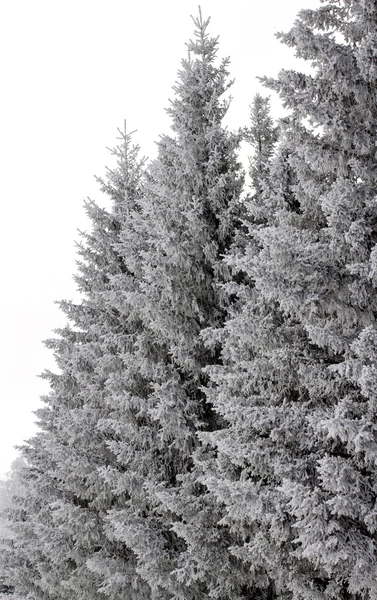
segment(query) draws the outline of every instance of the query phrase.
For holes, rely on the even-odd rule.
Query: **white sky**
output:
[[[194,33],[190,14],[198,15],[197,0],[9,0],[1,3],[0,12],[0,158],[2,206],[0,242],[2,281],[0,292],[1,346],[0,407],[0,476],[8,470],[17,453],[13,448],[35,432],[33,411],[38,407],[40,395],[47,392],[47,384],[36,376],[46,368],[54,369],[53,357],[40,341],[52,336],[52,330],[65,322],[53,300],[75,297],[75,289],[72,277],[75,270],[74,240],[78,240],[77,229],[88,227],[83,209],[83,200],[88,196],[101,202],[101,196],[93,175],[103,175],[112,162],[107,148],[116,145],[117,130],[126,118],[130,129],[138,129],[134,140],[141,145],[143,155],[154,157],[155,143],[161,133],[168,132],[169,122],[165,112],[182,58],[187,56],[185,44]],[[255,79],[259,75],[275,75],[282,68],[300,68],[300,63],[292,58],[292,51],[273,38],[276,31],[289,29],[299,9],[318,6],[319,0],[201,0],[203,17],[211,16],[211,34],[220,36],[219,57],[231,56],[231,75],[236,78],[232,93],[234,98],[228,116],[228,125],[232,128],[248,124],[249,106],[256,91],[267,94]],[[278,112],[278,101],[273,100],[273,109]]]

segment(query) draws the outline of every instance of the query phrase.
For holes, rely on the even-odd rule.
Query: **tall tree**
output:
[[[229,281],[231,274],[221,258],[235,242],[240,223],[243,174],[237,155],[241,134],[231,134],[222,124],[229,102],[223,95],[229,90],[228,59],[216,64],[218,40],[208,35],[209,20],[203,20],[201,13],[195,22],[195,39],[188,44],[189,57],[183,61],[168,113],[171,117],[172,135],[162,137],[158,144],[158,157],[150,166],[140,213],[134,215],[135,228],[145,244],[140,250],[140,262],[128,257],[128,247],[133,244],[126,233],[122,238],[124,259],[129,268],[143,272],[139,289],[132,297],[132,303],[138,307],[143,325],[136,344],[137,350],[130,358],[130,369],[139,372],[139,385],[130,388],[127,371],[116,385],[111,402],[114,410],[108,425],[110,433],[122,432],[118,447],[119,472],[108,470],[107,475],[120,497],[129,491],[131,480],[133,492],[124,499],[124,508],[114,508],[109,514],[109,526],[113,536],[129,545],[138,557],[138,571],[150,586],[153,598],[206,598],[218,585],[219,578],[233,584],[232,565],[217,551],[228,543],[219,538],[216,507],[197,479],[194,455],[200,449],[197,433],[217,427],[218,421],[203,391],[208,379],[202,368],[219,360],[218,348],[208,349],[200,335],[205,328],[223,325],[226,312],[226,303],[220,284]],[[130,422],[130,405],[140,409]],[[120,402],[119,389],[127,394],[127,403]],[[214,557],[211,566],[204,560],[206,555]]]
[[[255,285],[237,290],[239,301],[222,335],[225,342],[223,353],[224,366],[213,368],[211,399],[230,427],[205,435],[216,451],[213,461],[207,465],[206,485],[224,506],[224,521],[234,535],[233,553],[251,567],[250,580],[265,588],[267,598],[370,600],[377,597],[376,498],[376,413],[376,324],[377,306],[376,285],[377,225],[375,204],[376,176],[376,150],[377,6],[375,0],[338,0],[314,10],[302,10],[290,33],[280,35],[282,41],[295,49],[297,56],[312,62],[312,74],[282,71],[276,80],[266,80],[267,85],[278,92],[290,114],[282,123],[284,146],[289,164],[298,178],[286,197],[283,185],[272,181],[263,202],[268,219],[253,231],[244,257],[229,257],[228,262],[245,271]]]
[[[73,594],[83,599],[126,596],[139,599],[147,596],[147,586],[142,582],[135,569],[136,559],[131,550],[106,536],[104,516],[116,501],[100,473],[101,469],[114,462],[115,458],[108,439],[99,426],[100,421],[106,414],[106,383],[111,373],[122,368],[121,356],[132,343],[132,336],[136,326],[129,306],[120,302],[114,307],[112,278],[122,274],[125,291],[134,286],[134,274],[128,271],[117,249],[121,228],[127,226],[128,216],[141,192],[143,167],[137,157],[138,149],[131,146],[130,135],[125,134],[117,151],[118,164],[101,183],[103,191],[111,197],[112,205],[110,212],[90,201],[85,204],[93,231],[82,234],[83,241],[78,247],[79,256],[77,284],[83,298],[78,304],[66,301],[59,303],[70,324],[55,333],[59,335],[46,343],[54,351],[59,373],[44,373],[50,384],[50,392],[44,399],[45,407],[38,411],[39,433],[26,444],[24,451],[29,466],[24,475],[30,493],[15,504],[12,527],[15,532],[15,542],[9,554],[9,562],[13,564],[13,582],[17,590],[31,598],[71,598]]]

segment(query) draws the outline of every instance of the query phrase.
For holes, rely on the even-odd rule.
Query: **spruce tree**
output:
[[[5,478],[0,480],[0,598],[6,600],[17,600],[17,596],[14,593],[14,589],[11,583],[13,578],[11,572],[8,567],[7,560],[8,549],[12,546],[14,534],[12,533],[10,514],[12,507],[14,498],[21,495],[25,495],[26,491],[25,487],[22,483],[20,474],[25,464],[24,460],[20,456],[12,462],[10,471]]]
[[[83,599],[126,596],[139,599],[147,597],[147,588],[135,571],[136,556],[123,544],[110,540],[105,534],[104,514],[115,504],[112,492],[99,472],[116,460],[107,438],[98,425],[106,413],[106,383],[111,373],[122,368],[121,354],[130,346],[135,326],[130,308],[125,304],[114,309],[112,277],[122,274],[125,289],[134,287],[134,275],[128,271],[116,247],[122,226],[126,226],[128,215],[141,192],[143,168],[137,157],[137,148],[131,146],[130,135],[124,134],[122,145],[115,151],[119,164],[100,185],[113,201],[110,212],[91,201],[86,202],[86,210],[92,224],[92,232],[82,234],[83,241],[78,247],[79,259],[76,281],[82,298],[79,303],[63,301],[60,305],[70,324],[55,333],[59,335],[46,343],[54,351],[59,373],[46,372],[44,376],[50,383],[50,393],[43,399],[46,406],[38,411],[39,433],[25,445],[24,451],[29,467],[25,470],[24,479],[28,484],[29,494],[15,503],[12,526],[15,533],[15,542],[9,554],[9,562],[13,567],[13,582],[17,590],[31,598],[70,598],[75,595]]]
[[[377,597],[376,498],[376,339],[376,257],[377,226],[375,205],[376,191],[376,146],[377,8],[375,0],[338,0],[314,10],[302,10],[290,33],[280,35],[283,42],[294,48],[298,57],[311,61],[313,68],[311,75],[283,70],[276,80],[264,80],[271,89],[278,91],[290,115],[281,122],[285,156],[296,178],[285,195],[283,182],[271,179],[263,198],[265,221],[251,233],[246,255],[229,257],[228,262],[245,271],[253,282],[249,289],[238,288],[238,301],[224,330],[223,367],[213,368],[211,399],[230,427],[205,435],[216,451],[214,460],[207,466],[206,485],[224,506],[224,521],[234,535],[233,554],[250,566],[250,581],[265,586],[267,598],[369,600]]]
[[[254,96],[252,104],[250,108],[250,125],[246,132],[246,138],[253,150],[253,154],[250,160],[249,174],[251,179],[254,196],[260,196],[263,191],[263,185],[265,184],[269,170],[272,156],[278,137],[278,129],[274,124],[273,120],[270,113],[270,99],[262,97],[259,93]]]
[[[144,245],[139,252],[140,260],[127,256],[134,234],[127,231],[122,238],[124,259],[129,268],[142,273],[139,289],[128,297],[137,308],[143,325],[135,343],[136,351],[129,358],[128,370],[114,383],[113,396],[109,401],[114,411],[107,423],[111,435],[120,435],[117,449],[119,467],[104,474],[118,495],[124,497],[124,506],[109,512],[109,534],[130,546],[138,558],[138,571],[150,586],[153,599],[181,598],[198,600],[216,592],[220,579],[231,591],[233,583],[233,568],[226,551],[228,540],[223,540],[219,531],[216,505],[198,482],[194,455],[201,452],[197,432],[214,429],[219,422],[203,391],[208,379],[202,368],[219,360],[218,348],[207,349],[200,333],[208,327],[222,327],[226,312],[226,302],[220,285],[230,280],[230,271],[221,259],[235,242],[240,223],[243,174],[237,155],[241,135],[229,133],[222,123],[230,102],[224,97],[230,85],[228,78],[228,59],[216,64],[218,40],[208,35],[208,22],[200,16],[195,21],[195,39],[188,44],[189,57],[183,61],[168,114],[171,118],[172,135],[161,137],[158,146],[158,157],[150,166],[139,213],[132,215],[136,233]],[[139,383],[130,387],[129,372],[139,372]]]

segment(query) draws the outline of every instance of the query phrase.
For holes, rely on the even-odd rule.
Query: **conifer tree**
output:
[[[314,10],[302,10],[290,33],[280,36],[282,41],[295,49],[297,56],[313,62],[312,74],[282,71],[277,79],[264,82],[278,92],[291,115],[282,122],[283,140],[287,161],[297,177],[286,196],[282,183],[271,181],[263,200],[267,220],[252,232],[246,255],[229,257],[228,263],[247,272],[254,283],[250,289],[238,288],[238,300],[222,335],[225,342],[223,353],[224,367],[212,368],[211,400],[230,427],[205,435],[216,451],[213,461],[207,464],[206,485],[224,506],[224,520],[235,537],[232,552],[250,567],[250,580],[265,588],[266,598],[365,600],[377,599],[376,496],[376,338],[376,259],[377,224],[375,207],[376,189],[376,150],[377,6],[374,0],[338,0]]]
[[[70,598],[75,595],[83,599],[126,596],[139,599],[147,597],[147,588],[135,571],[136,560],[132,552],[122,544],[109,540],[105,533],[104,515],[115,504],[113,495],[99,471],[116,460],[107,440],[98,423],[106,414],[106,383],[110,374],[122,367],[121,355],[131,343],[135,325],[129,307],[125,304],[113,307],[112,277],[122,274],[125,288],[134,286],[134,276],[126,268],[116,248],[121,227],[126,227],[128,215],[141,191],[142,166],[137,157],[138,149],[131,146],[130,135],[124,134],[122,144],[115,152],[118,158],[117,169],[108,172],[107,180],[100,182],[103,190],[113,200],[110,212],[90,201],[85,204],[92,226],[92,232],[82,234],[83,241],[78,248],[80,259],[76,281],[83,300],[77,304],[63,300],[60,304],[70,324],[57,332],[58,338],[47,341],[47,347],[53,348],[60,373],[46,373],[51,391],[44,399],[45,407],[38,411],[39,433],[23,448],[29,467],[25,471],[24,478],[30,493],[15,504],[12,527],[15,532],[15,542],[9,554],[9,562],[14,570],[13,582],[17,590],[31,598]]]
[[[254,98],[250,110],[250,126],[247,131],[246,137],[252,148],[253,154],[250,160],[250,166],[249,171],[253,188],[254,196],[260,196],[263,191],[263,186],[266,181],[272,156],[278,137],[278,130],[274,123],[270,113],[270,99],[262,97],[258,92]]]
[[[230,271],[221,258],[234,245],[240,223],[243,174],[237,155],[241,135],[229,133],[222,124],[229,102],[224,96],[230,85],[228,78],[228,59],[216,64],[218,40],[208,35],[208,22],[200,16],[195,21],[195,39],[188,44],[189,58],[183,61],[173,100],[168,110],[171,119],[173,135],[162,137],[158,145],[158,157],[150,166],[139,213],[134,215],[135,230],[144,246],[140,248],[140,260],[128,256],[128,247],[134,243],[127,232],[122,238],[124,259],[129,268],[142,273],[139,290],[129,296],[133,305],[137,306],[143,326],[137,338],[136,351],[129,358],[129,370],[139,373],[139,384],[130,387],[128,371],[114,382],[111,417],[105,422],[112,436],[120,433],[117,449],[119,469],[108,470],[104,475],[120,496],[132,490],[124,499],[124,508],[114,508],[109,514],[109,534],[130,546],[138,558],[138,571],[150,586],[153,598],[201,599],[215,592],[221,578],[232,590],[233,572],[226,550],[227,540],[222,540],[217,525],[217,508],[198,481],[193,455],[200,450],[197,433],[216,427],[217,419],[202,389],[208,381],[202,367],[219,361],[218,348],[208,349],[200,335],[205,328],[223,325],[227,307],[220,285],[230,279]],[[120,394],[127,395],[127,402],[120,402]],[[205,558],[212,557],[214,562],[208,565]],[[134,415],[130,420],[130,405]]]
[[[11,583],[12,579],[12,575],[8,568],[7,561],[7,555],[8,549],[12,544],[13,533],[10,524],[9,513],[12,507],[14,497],[19,496],[26,493],[25,488],[21,482],[20,472],[25,464],[22,458],[19,457],[12,463],[10,471],[5,478],[0,480],[0,598],[6,600],[20,600],[14,593],[14,589]]]

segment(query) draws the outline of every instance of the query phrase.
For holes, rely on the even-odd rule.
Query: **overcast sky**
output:
[[[155,143],[161,133],[168,132],[169,122],[165,112],[181,59],[187,55],[185,44],[194,33],[190,14],[198,15],[198,0],[11,0],[0,4],[1,97],[0,102],[1,236],[1,278],[0,311],[1,325],[0,476],[7,472],[17,454],[13,447],[32,435],[35,430],[33,411],[39,406],[39,396],[47,392],[47,385],[36,376],[46,368],[54,369],[53,358],[41,341],[52,336],[52,330],[65,322],[53,300],[74,298],[75,242],[78,228],[87,229],[82,202],[88,196],[103,203],[93,175],[102,175],[112,162],[107,148],[116,145],[117,130],[126,118],[129,129],[136,129],[135,141],[141,145],[143,155],[154,157]],[[219,57],[231,56],[231,75],[236,79],[232,92],[234,98],[226,121],[230,129],[247,124],[251,99],[257,91],[266,93],[255,78],[259,75],[275,75],[282,68],[300,68],[291,51],[273,38],[276,31],[287,31],[301,8],[318,6],[320,0],[201,0],[203,17],[211,16],[210,33],[220,36]],[[273,98],[273,111],[278,115],[279,103]]]

